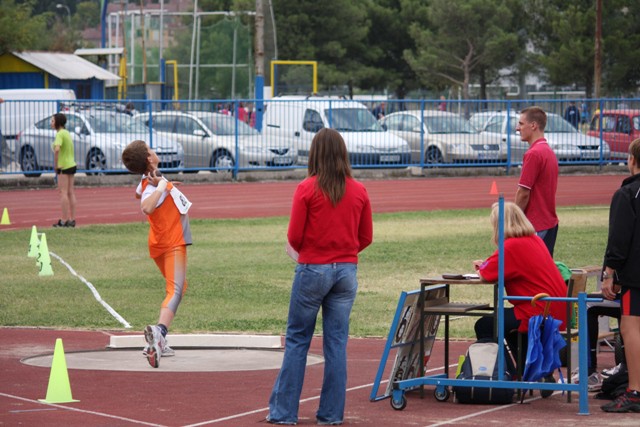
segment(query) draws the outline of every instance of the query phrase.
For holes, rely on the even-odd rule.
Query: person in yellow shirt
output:
[[[58,189],[60,196],[62,216],[53,226],[56,227],[75,227],[76,223],[75,219],[76,199],[74,187],[74,180],[77,168],[74,156],[74,148],[73,141],[70,134],[65,128],[67,120],[66,116],[62,113],[57,113],[52,116],[51,121],[51,127],[56,130],[56,136],[52,146],[54,154],[54,166]]]

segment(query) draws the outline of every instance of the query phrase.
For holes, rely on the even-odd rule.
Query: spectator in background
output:
[[[237,110],[237,116],[238,120],[243,122],[246,123],[248,122],[248,113],[242,102],[241,101],[238,105]]]
[[[446,103],[446,99],[444,95],[441,95],[440,98],[440,102],[438,105],[438,110],[441,111],[445,111],[447,110]]]
[[[71,135],[65,128],[67,121],[66,116],[62,113],[57,113],[52,116],[50,124],[51,128],[56,131],[56,135],[52,145],[52,149],[54,154],[54,165],[55,175],[60,196],[62,217],[52,227],[75,227],[76,223],[75,219],[76,201],[74,182],[75,175],[77,170],[74,153],[74,145]]]
[[[515,197],[515,202],[523,211],[536,230],[536,234],[544,241],[552,257],[558,230],[558,219],[556,211],[556,194],[559,168],[557,158],[544,137],[544,131],[547,121],[546,113],[539,107],[532,106],[522,110],[515,130],[520,132],[520,138],[530,145],[524,156],[522,169]]]
[[[386,106],[385,102],[381,102],[379,105],[372,110],[372,113],[377,120],[384,118],[386,113]]]
[[[132,116],[136,114],[137,112],[133,103],[134,102],[128,102],[125,107],[125,108],[124,112]]]
[[[586,101],[583,101],[581,105],[581,124],[585,124],[589,123],[589,110],[588,105]]]
[[[574,128],[578,129],[580,122],[580,113],[579,109],[575,106],[575,101],[570,101],[570,105],[567,108],[564,113],[564,119],[570,123]]]

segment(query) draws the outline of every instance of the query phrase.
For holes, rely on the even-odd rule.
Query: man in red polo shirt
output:
[[[559,169],[557,158],[544,137],[544,131],[547,120],[546,114],[541,108],[533,106],[521,111],[516,130],[520,132],[521,140],[527,142],[530,146],[524,156],[522,170],[515,197],[515,202],[524,212],[534,227],[538,236],[542,238],[552,257],[558,229],[558,218],[556,212],[556,193]]]

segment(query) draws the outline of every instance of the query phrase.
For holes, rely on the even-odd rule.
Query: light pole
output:
[[[69,27],[71,27],[70,8],[66,5],[58,3],[56,6],[57,9],[62,9],[62,8],[66,9],[68,20]]]

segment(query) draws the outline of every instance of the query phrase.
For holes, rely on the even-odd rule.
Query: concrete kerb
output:
[[[70,369],[91,370],[157,372],[208,372],[247,371],[279,369],[281,365],[283,356],[281,336],[268,335],[198,334],[173,334],[168,337],[170,346],[176,351],[176,357],[161,357],[160,370],[151,369],[141,353],[145,344],[144,335],[111,335],[109,344],[105,350],[72,351],[65,354],[66,364]],[[21,362],[28,365],[42,367],[50,367],[52,363],[53,353],[23,358]],[[307,365],[319,364],[324,361],[322,356],[309,354]]]

